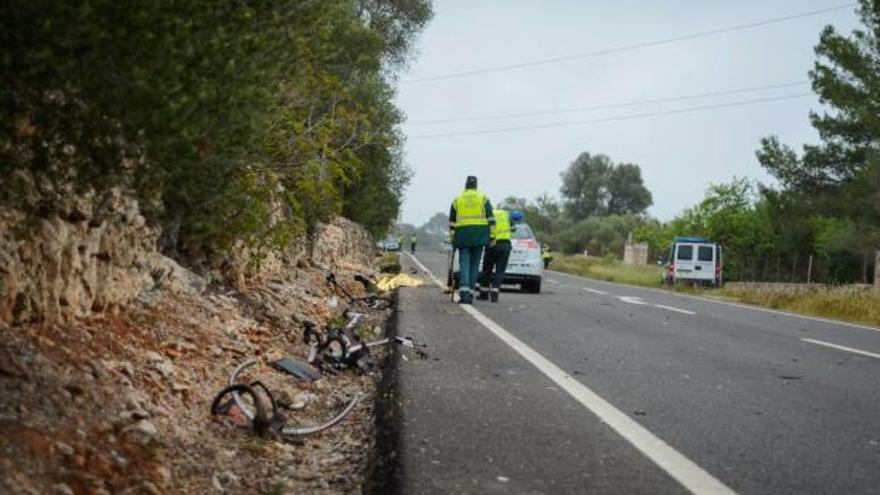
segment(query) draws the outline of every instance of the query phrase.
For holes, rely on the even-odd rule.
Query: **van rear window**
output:
[[[710,246],[698,246],[698,260],[701,261],[708,262],[713,261],[713,253],[714,249]]]
[[[693,245],[679,245],[677,249],[677,260],[685,260],[689,261],[693,259]]]

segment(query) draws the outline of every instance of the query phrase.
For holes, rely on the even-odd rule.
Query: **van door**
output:
[[[715,277],[715,268],[716,258],[715,254],[716,250],[715,245],[709,244],[701,244],[696,246],[695,267],[694,279],[714,281]]]
[[[691,279],[694,277],[695,265],[694,258],[696,249],[694,244],[680,243],[675,245],[674,261],[675,265],[675,279]]]

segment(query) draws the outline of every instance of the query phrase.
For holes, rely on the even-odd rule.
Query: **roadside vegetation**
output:
[[[552,262],[550,269],[558,271],[599,280],[653,288],[660,288],[697,295],[722,298],[738,302],[804,314],[872,325],[880,327],[880,290],[863,285],[775,284],[734,284],[716,289],[699,288],[686,285],[669,286],[661,283],[661,269],[655,265],[627,265],[612,257],[601,258],[576,255],[560,257]]]
[[[653,202],[637,164],[615,163],[604,154],[580,153],[563,173],[559,200],[545,193],[533,200],[512,196],[498,203],[502,207],[521,209],[541,241],[564,253],[622,257],[624,244],[631,234],[633,241],[649,244],[649,264],[666,255],[674,236],[702,236],[723,245],[726,280],[749,281],[814,282],[830,284],[869,283],[873,280],[875,251],[880,250],[880,98],[880,41],[880,0],[860,0],[858,9],[862,26],[850,33],[840,33],[829,25],[820,34],[815,50],[817,59],[808,77],[823,106],[808,117],[820,138],[819,144],[806,144],[798,151],[771,135],[757,143],[756,159],[775,180],[769,185],[742,178],[732,178],[709,186],[703,199],[666,222],[652,218],[646,212]],[[606,269],[593,262],[589,269],[593,274]],[[605,277],[621,277],[617,271]]]
[[[709,295],[715,295],[745,303],[798,313],[867,324],[880,327],[880,291],[870,287],[854,285],[842,286],[821,286],[817,285],[801,286],[768,286],[761,287],[732,287],[711,291]]]
[[[661,283],[661,269],[655,265],[625,265],[613,257],[600,258],[577,255],[571,256],[561,256],[553,261],[550,268],[558,271],[600,280],[649,287],[659,287]]]
[[[858,9],[863,26],[846,36],[829,25],[821,33],[815,50],[818,58],[809,74],[813,89],[826,106],[809,117],[822,142],[803,146],[799,153],[773,136],[762,139],[755,156],[776,182],[773,186],[739,178],[711,186],[698,204],[665,223],[644,214],[651,198],[641,193],[641,176],[631,172],[624,177],[627,188],[615,182],[612,188],[596,188],[597,181],[575,180],[609,169],[605,160],[582,154],[563,175],[562,203],[544,195],[534,201],[512,198],[506,203],[523,209],[542,239],[566,253],[590,253],[613,258],[560,257],[551,268],[598,279],[652,287],[661,286],[655,257],[665,255],[675,235],[701,235],[724,245],[724,273],[726,281],[763,281],[786,282],[778,285],[734,285],[714,290],[675,288],[782,310],[880,326],[880,291],[865,286],[874,280],[874,252],[880,249],[880,119],[880,73],[876,69],[880,64],[880,0],[860,0]],[[652,255],[644,267],[625,266],[617,261],[629,234],[635,241],[648,243]]]
[[[374,235],[385,231],[397,216],[410,173],[402,159],[401,113],[393,104],[395,75],[406,62],[412,40],[433,15],[430,0],[361,0],[216,2],[211,0],[136,2],[55,2],[11,0],[0,5],[0,147],[0,207],[21,205],[21,180],[61,189],[74,183],[82,193],[120,187],[136,194],[149,223],[162,228],[161,250],[182,260],[218,265],[230,250],[243,244],[256,250],[281,250],[295,239],[313,240],[318,224],[341,214],[367,227]],[[48,201],[34,216],[47,216],[54,204]]]
[[[377,267],[381,273],[387,273],[396,274],[401,272],[400,256],[399,253],[395,252],[390,252],[383,254],[377,264]]]

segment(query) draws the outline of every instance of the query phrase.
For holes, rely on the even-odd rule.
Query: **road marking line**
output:
[[[608,293],[604,291],[594,289],[586,287],[582,287],[582,290],[596,294],[601,295],[608,295]]]
[[[691,311],[682,309],[670,306],[658,304],[654,304],[655,307],[664,309],[684,314],[691,315],[695,315],[698,313]]]
[[[844,351],[880,359],[880,354],[870,352],[848,347],[835,344],[819,340],[805,338],[801,338],[800,340],[811,343]]]
[[[631,304],[640,305],[645,305],[649,304],[642,300],[638,297],[628,296],[620,296],[618,297],[621,301],[626,302]]]
[[[412,259],[423,272],[427,275],[439,286],[444,289],[446,288],[446,284],[442,282],[435,276],[433,272],[432,272],[413,255],[410,253],[405,253]]]
[[[557,271],[546,270],[556,275],[561,275],[581,280],[585,280],[617,286],[660,293],[669,296],[692,299],[749,310],[770,313],[778,315],[798,318],[831,324],[873,331],[880,332],[880,328],[842,321],[825,318],[806,315],[739,303],[706,297],[694,296],[656,288],[633,285],[588,278]]]
[[[460,307],[545,375],[615,431],[658,466],[692,493],[696,495],[737,495],[734,491],[634,420],[520,340],[511,334],[470,304]],[[445,286],[415,257],[407,253],[423,271],[427,273],[441,287]]]

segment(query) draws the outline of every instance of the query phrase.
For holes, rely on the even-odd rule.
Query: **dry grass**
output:
[[[591,257],[575,255],[559,257],[551,263],[551,269],[595,279],[643,286],[658,287],[661,283],[661,271],[657,266],[645,265],[634,266],[630,265],[625,265],[614,259]]]
[[[725,288],[713,292],[713,294],[743,302],[793,312],[873,325],[880,326],[880,290],[864,286],[823,286],[815,285],[795,287],[784,285],[776,287],[770,285],[760,286],[756,285]]]
[[[399,252],[389,252],[383,254],[377,264],[379,271],[383,273],[394,273],[392,274],[400,273],[401,269],[400,260],[399,261],[400,256]]]
[[[836,286],[780,284],[738,284],[719,289],[702,289],[685,286],[667,286],[661,284],[661,272],[658,267],[649,265],[635,266],[625,265],[617,260],[574,255],[560,257],[551,264],[551,269],[595,279],[648,287],[659,287],[701,295],[718,296],[739,302],[797,313],[871,325],[880,327],[880,290],[860,285]]]

